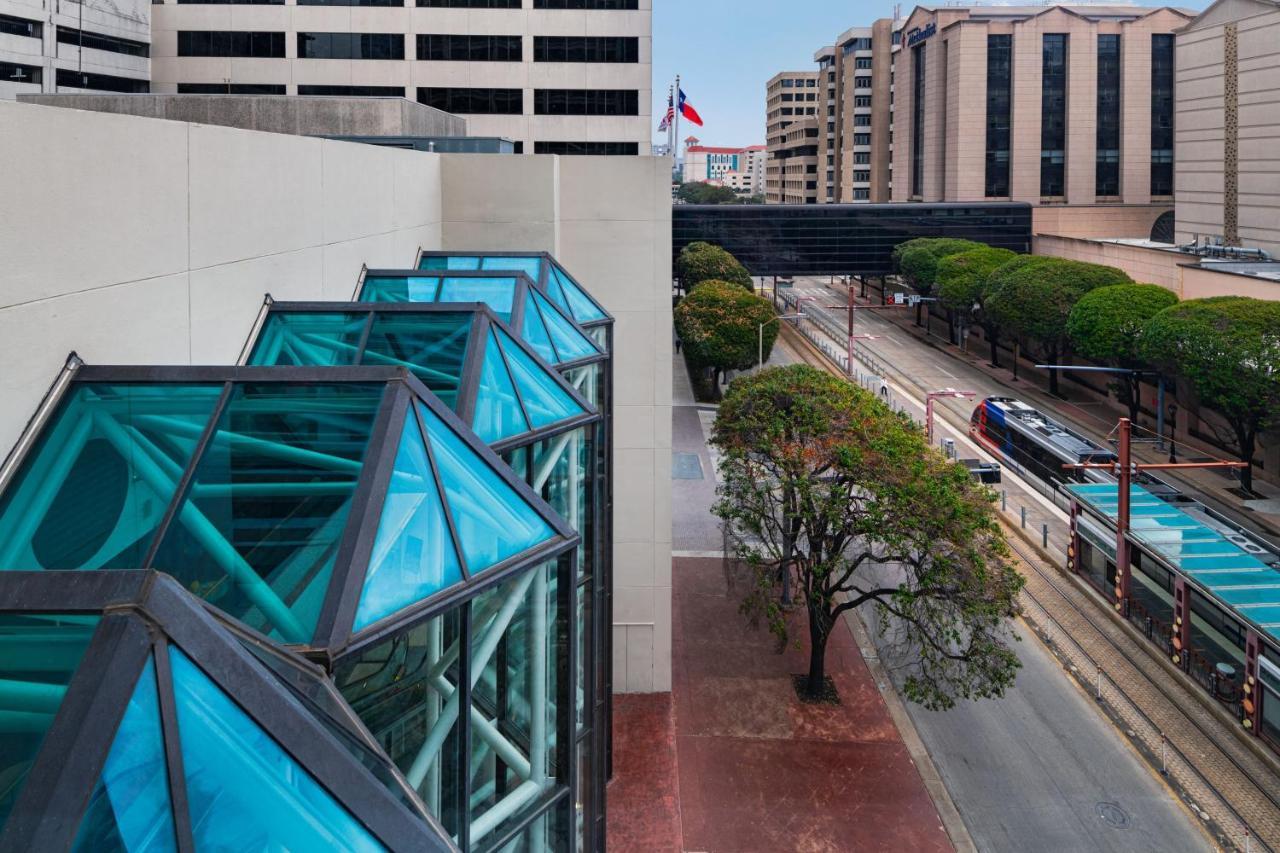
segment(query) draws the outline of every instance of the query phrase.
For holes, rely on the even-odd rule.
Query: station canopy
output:
[[[341,649],[355,634],[378,624],[405,619],[499,570],[538,564],[577,545],[578,535],[415,377],[402,368],[133,368],[81,366],[0,499],[0,565],[5,571],[159,569],[217,609],[275,640],[307,648]]]
[[[1130,529],[1132,538],[1159,556],[1214,597],[1274,640],[1280,641],[1280,572],[1228,539],[1221,533],[1169,502],[1162,499],[1136,484],[1130,490]],[[1114,484],[1072,484],[1066,488],[1081,504],[1114,523],[1118,513],[1118,486]]]

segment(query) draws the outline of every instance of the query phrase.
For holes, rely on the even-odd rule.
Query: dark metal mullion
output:
[[[577,586],[575,582],[577,554],[576,548],[558,558],[555,565],[557,576],[557,623],[554,628],[557,646],[568,649],[568,654],[558,656],[557,685],[559,689],[557,699],[557,726],[556,775],[558,783],[568,783],[570,802],[576,807],[579,784],[577,754],[577,712],[576,707],[577,683]],[[570,827],[570,851],[576,847],[576,830]]]
[[[603,419],[598,413],[588,412],[568,419],[506,439],[492,443],[490,447],[494,452],[500,455],[514,449],[534,444],[554,438],[562,434],[584,427],[603,423]]]
[[[459,728],[459,764],[462,807],[459,821],[458,842],[460,849],[466,853],[471,849],[470,835],[471,813],[471,741],[472,737],[470,716],[471,702],[471,659],[472,649],[471,622],[474,599],[461,608],[458,665],[459,679],[457,691],[459,696],[457,724]]]
[[[546,333],[548,342],[555,356],[556,366],[563,367],[564,362],[559,353],[559,349],[556,345],[554,337],[550,334],[549,327],[537,298],[530,297],[527,300],[537,314],[543,329]]]
[[[484,340],[489,328],[489,317],[486,311],[477,311],[472,319],[471,329],[463,361],[459,384],[459,395],[457,408],[458,417],[469,426],[473,423],[479,391],[479,383],[485,346]]]
[[[527,431],[532,431],[534,427],[526,407],[518,384],[512,371],[505,351],[498,336],[490,331],[490,335],[494,344],[498,349],[501,360],[516,397],[518,405],[526,424]]]
[[[418,408],[417,401],[411,401],[410,405],[420,430],[430,469],[437,492],[437,497],[443,510],[457,558],[462,572],[464,582],[470,579],[471,573],[454,519],[452,510],[446,494],[436,461],[430,434]]]
[[[195,472],[217,429],[233,391],[234,385],[231,381],[225,381],[221,392],[210,417],[193,450],[189,461],[175,489],[175,493],[164,514],[143,560],[141,568],[151,568],[169,528],[177,515],[182,504],[186,499],[194,479]]]
[[[541,800],[541,804],[534,808],[530,808],[518,822],[512,825],[502,834],[490,842],[488,849],[492,851],[501,851],[507,849],[508,845],[529,829],[532,823],[542,817],[549,817],[555,809],[566,799],[570,796],[570,792],[565,788],[552,789],[551,795],[544,795]],[[569,831],[575,836],[572,826]],[[569,813],[573,814],[572,804]]]
[[[366,321],[362,329],[361,336],[357,344],[356,364],[363,364],[363,360],[368,342],[376,317],[374,310],[369,310],[367,314]]]
[[[549,375],[553,377],[553,381],[572,397],[586,412],[595,408],[581,394],[562,374],[556,365],[547,364],[543,358],[526,342],[516,332],[514,323],[503,329],[517,347],[521,348],[537,365],[546,367]]]
[[[178,724],[167,638],[161,638],[154,646],[155,675],[156,679],[171,806],[174,817],[178,853],[192,853],[195,849],[186,787],[185,768]]]

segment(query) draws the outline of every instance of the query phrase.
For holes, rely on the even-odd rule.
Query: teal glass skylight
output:
[[[427,255],[422,258],[419,268],[423,270],[487,270],[524,272],[535,282],[539,281],[543,259],[539,256],[519,256],[495,255],[491,256],[459,255],[431,256]]]
[[[318,850],[379,851],[384,848],[299,764],[266,733],[176,646],[169,646],[174,695],[193,837],[197,850]]]
[[[481,439],[490,444],[528,431],[529,427],[516,394],[514,383],[506,366],[506,360],[498,346],[492,330],[488,334],[488,340],[482,365],[473,421],[473,429]]]
[[[560,304],[567,309],[573,318],[580,324],[585,324],[600,320],[607,319],[607,315],[587,296],[576,282],[556,264],[552,263],[550,267],[550,276],[549,281],[555,281],[562,295],[563,300]]]
[[[584,414],[585,410],[541,365],[503,331],[499,330],[497,335],[519,394],[531,428],[538,429]]]
[[[177,850],[170,797],[154,662],[148,657],[117,729],[107,758],[78,831],[73,850],[88,853],[110,850],[163,852]]]
[[[355,364],[358,347],[362,338],[366,317],[362,314],[308,312],[293,314],[269,313],[255,344],[249,364],[307,366],[338,366]]]
[[[555,260],[543,255],[529,256],[470,254],[455,255],[425,255],[420,259],[419,270],[486,270],[523,272],[538,285],[576,322],[584,325],[609,319],[607,315],[574,278],[567,273]]]
[[[478,302],[487,304],[504,322],[510,322],[513,307],[515,288],[515,280],[510,278],[464,278],[457,277],[442,279],[437,302]]]
[[[547,301],[541,294],[533,293],[533,300],[546,327],[557,354],[557,364],[568,362],[600,354],[598,349],[566,318]]]
[[[553,345],[545,324],[535,304],[532,291],[525,293],[525,302],[522,326],[520,333],[523,339],[547,362],[553,364],[559,363],[560,359]]]
[[[419,277],[412,276],[378,277],[374,276],[365,278],[361,292],[360,301],[393,302],[435,302],[441,281],[435,276]]]

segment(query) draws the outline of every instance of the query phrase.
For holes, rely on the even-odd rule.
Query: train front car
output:
[[[1017,399],[1005,397],[988,397],[979,404],[971,417],[970,434],[975,440],[1016,470],[1040,479],[1056,489],[1069,482],[1097,481],[1107,476],[1097,469],[1074,469],[1063,467],[1072,464],[1115,461],[1115,454],[1076,432],[1054,421],[1038,410]]]

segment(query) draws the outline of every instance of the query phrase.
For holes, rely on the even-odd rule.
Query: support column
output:
[[[1174,576],[1174,614],[1173,635],[1170,640],[1173,647],[1171,658],[1173,662],[1186,671],[1189,660],[1188,655],[1190,643],[1190,598],[1192,591],[1182,576]]]
[[[1131,476],[1130,420],[1122,418],[1119,424],[1119,462],[1117,518],[1115,604],[1116,611],[1127,617],[1131,586],[1130,550],[1127,535],[1129,525]]]
[[[1261,645],[1260,637],[1254,629],[1250,628],[1246,636],[1245,671],[1242,705],[1242,725],[1256,737],[1260,731],[1263,690],[1258,680],[1259,660]]]
[[[1078,520],[1081,512],[1079,503],[1072,499],[1069,510],[1069,536],[1066,566],[1068,572],[1072,574],[1079,574],[1078,561],[1080,550],[1080,538],[1078,524]]]

